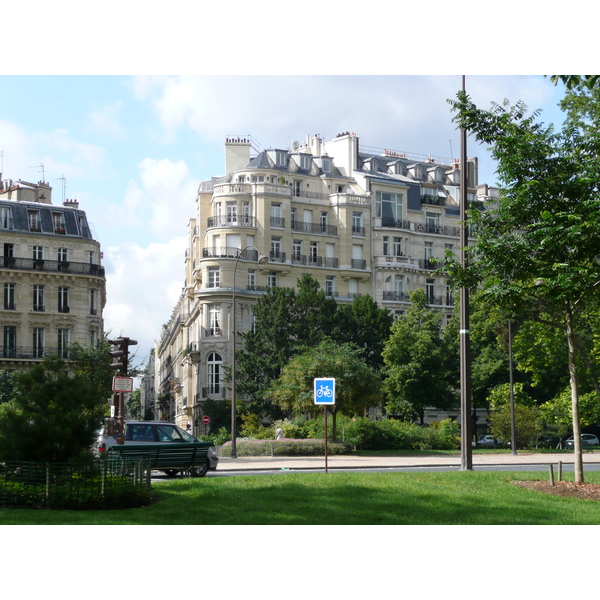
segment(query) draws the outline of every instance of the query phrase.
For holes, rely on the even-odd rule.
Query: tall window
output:
[[[216,394],[220,393],[222,373],[222,357],[217,353],[213,352],[208,355],[207,364],[207,382],[210,394]]]
[[[272,203],[271,208],[270,219],[271,227],[275,227],[279,228],[284,227],[284,221],[282,215],[282,208],[281,203]]]
[[[402,256],[402,252],[401,239],[400,237],[394,237],[393,240],[393,252],[394,256],[398,256],[396,257]]]
[[[335,277],[333,276],[327,276],[326,279],[325,294],[328,296],[334,296],[335,294]]]
[[[300,258],[302,254],[302,241],[300,240],[293,240],[292,247],[293,251],[293,255],[292,259],[297,261],[301,259]]]
[[[352,297],[358,295],[359,285],[359,280],[355,278],[351,278],[349,281],[349,295]]]
[[[32,258],[35,260],[42,260],[43,258],[43,247],[41,246],[33,246],[32,253]]]
[[[210,304],[208,312],[208,335],[213,336],[222,335],[221,324],[221,304]]]
[[[279,262],[283,260],[282,249],[282,238],[277,237],[276,239],[275,237],[271,239],[271,243],[270,260]]]
[[[58,312],[63,313],[69,313],[70,309],[69,308],[69,287],[60,286],[58,289]]]
[[[52,215],[53,229],[55,234],[65,234],[65,230],[64,217],[63,213],[54,213],[53,211]]]
[[[16,283],[4,283],[4,310],[16,310]]]
[[[29,230],[33,232],[37,232],[41,231],[40,225],[39,210],[28,210],[28,218]]]
[[[436,213],[426,213],[426,226],[428,232],[436,232],[440,226],[440,215]]]
[[[68,249],[66,248],[58,248],[58,255],[57,257],[59,262],[64,262],[68,261]]]
[[[33,311],[41,312],[45,311],[44,302],[44,285],[39,285],[37,284],[33,286]]]
[[[220,287],[220,271],[219,267],[208,267],[208,288],[216,288]]]
[[[237,224],[237,202],[226,202],[227,218],[227,224]]]
[[[352,221],[352,235],[357,236],[364,236],[365,232],[364,228],[362,224],[363,223],[362,218],[362,212],[353,212]]]
[[[322,232],[326,233],[327,232],[328,218],[328,213],[324,211],[323,210],[320,214],[320,223]]]
[[[432,279],[427,279],[426,282],[426,295],[427,303],[430,304],[434,304],[435,302],[435,281]]]
[[[68,354],[70,341],[70,329],[58,329],[58,357],[64,359],[68,358]]]
[[[268,278],[267,282],[269,287],[276,287],[278,284],[278,273],[273,271],[272,271],[268,273]]]
[[[318,242],[312,241],[314,242],[310,242],[309,253],[309,258],[310,264],[314,266],[318,264]]]
[[[425,242],[424,245],[424,259],[425,264],[423,267],[427,269],[432,268],[431,260],[433,257],[433,243],[431,242]]]
[[[7,358],[11,358],[16,357],[17,343],[17,330],[16,326],[4,326],[3,337],[3,356]]]
[[[0,229],[13,229],[13,223],[12,216],[11,207],[2,206],[0,209]]]
[[[44,328],[33,328],[33,358],[43,358],[44,354],[44,344],[45,332]]]
[[[90,315],[96,315],[97,313],[97,290],[93,289],[90,289]]]
[[[256,289],[256,270],[254,269],[248,269],[248,273],[247,286],[249,290],[253,290]]]
[[[385,224],[385,220],[394,221],[402,221],[402,204],[403,194],[391,193],[376,191],[376,216],[382,218],[382,224]]]

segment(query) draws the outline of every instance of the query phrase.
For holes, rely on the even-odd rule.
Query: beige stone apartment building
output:
[[[449,315],[455,302],[444,277],[435,274],[435,259],[442,259],[446,250],[459,251],[459,186],[461,165],[456,161],[361,146],[357,135],[346,131],[327,143],[319,135],[307,137],[303,143],[294,142],[290,148],[259,150],[250,138],[228,138],[225,143],[225,175],[201,183],[196,200],[196,213],[188,225],[189,243],[185,259],[185,287],[156,347],[157,416],[171,420],[199,435],[203,430],[201,422],[203,400],[231,398],[231,389],[224,381],[224,368],[232,364],[234,325],[238,335],[235,346],[240,347],[240,333],[253,328],[252,306],[269,286],[294,287],[301,274],[310,273],[320,284],[322,289],[341,303],[351,302],[356,295],[370,294],[380,306],[399,316],[408,308],[408,291],[423,288],[432,307]],[[477,158],[468,159],[469,202],[487,200],[495,191],[477,182]]]
[[[105,273],[101,263],[100,243],[94,240],[85,214],[76,200],[66,200],[60,205],[52,205],[52,189],[47,182],[0,181],[0,284],[3,297],[0,306],[0,370],[22,370],[52,354],[67,359],[70,345],[77,342],[83,345],[94,344],[103,334],[102,313],[106,299]]]

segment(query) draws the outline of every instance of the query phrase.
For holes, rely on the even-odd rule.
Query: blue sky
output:
[[[229,135],[251,135],[264,147],[289,147],[293,141],[318,133],[327,140],[348,129],[358,134],[363,145],[445,157],[459,157],[459,136],[452,122],[447,98],[453,98],[463,82],[460,75],[418,76],[307,75],[207,76],[23,76],[3,76],[0,80],[0,145],[3,178],[37,180],[43,176],[53,187],[53,202],[62,202],[64,180],[66,198],[79,200],[102,244],[107,272],[108,301],[105,310],[106,330],[139,339],[138,359],[144,362],[184,285],[183,265],[188,219],[194,216],[194,199],[199,182],[224,173],[224,138]],[[532,108],[543,108],[542,120],[555,120],[562,91],[543,76],[467,76],[467,90],[482,107],[504,99],[523,100]],[[469,154],[480,156],[480,182],[494,183],[493,167],[485,149],[469,145]]]

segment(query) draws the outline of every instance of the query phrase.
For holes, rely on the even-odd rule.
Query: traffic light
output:
[[[113,361],[110,367],[116,370],[118,375],[125,376],[127,375],[129,356],[129,346],[138,344],[138,342],[127,337],[120,337],[116,339],[107,341],[115,348],[109,354],[113,357]]]

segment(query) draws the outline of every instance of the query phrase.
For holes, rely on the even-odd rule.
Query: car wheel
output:
[[[167,475],[167,476],[172,477],[176,476],[179,472],[177,469],[170,469],[162,471]]]
[[[208,471],[208,461],[207,463],[200,467],[198,467],[190,469],[190,474],[194,477],[205,477]]]

